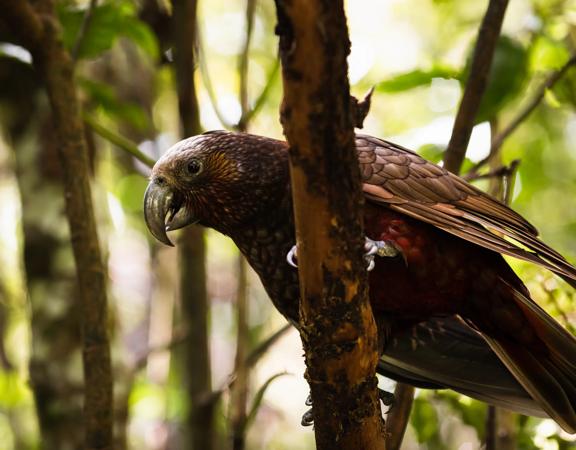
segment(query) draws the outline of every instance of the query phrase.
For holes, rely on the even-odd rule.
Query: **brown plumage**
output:
[[[380,373],[421,387],[453,389],[476,398],[529,414],[550,416],[566,430],[576,433],[576,340],[530,299],[528,291],[500,254],[513,256],[546,267],[576,287],[576,270],[563,257],[538,239],[536,229],[517,213],[456,176],[401,147],[373,137],[358,135],[356,142],[365,196],[365,225],[368,238],[389,241],[401,251],[401,258],[377,258],[375,269],[370,274],[370,298],[383,343]],[[230,235],[259,275],[276,308],[297,326],[298,322],[298,272],[285,263],[285,255],[294,243],[294,235],[286,143],[277,140],[245,134],[212,132],[177,143],[155,166],[145,200],[145,217],[150,230],[161,241],[169,244],[165,229],[176,229],[196,222]]]

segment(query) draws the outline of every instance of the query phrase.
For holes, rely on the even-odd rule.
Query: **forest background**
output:
[[[274,310],[253,273],[245,265],[231,241],[211,231],[182,239],[205,243],[207,310],[180,298],[190,280],[177,250],[160,246],[146,231],[142,216],[142,200],[150,164],[183,135],[222,127],[282,138],[278,112],[282,96],[273,2],[250,0],[246,2],[198,1],[197,25],[176,22],[191,17],[179,2],[117,0],[108,2],[56,1],[56,16],[61,23],[65,46],[73,57],[89,153],[95,216],[106,272],[117,447],[138,449],[195,448],[313,448],[313,432],[299,425],[308,392],[299,337]],[[82,320],[62,191],[62,178],[49,102],[27,50],[0,25],[0,259],[0,449],[80,448],[83,439],[81,426],[83,387],[80,324]],[[576,262],[576,71],[573,67],[576,42],[576,2],[572,0],[514,0],[509,4],[487,91],[481,107],[463,170],[490,176],[473,176],[480,187],[508,199],[513,207],[537,226],[545,241]],[[376,88],[363,132],[393,140],[438,163],[449,140],[475,38],[488,2],[460,2],[452,0],[356,1],[346,4],[353,51],[349,59],[352,94],[360,97],[372,87]],[[403,449],[474,449],[482,445],[491,426],[498,431],[500,448],[568,449],[574,442],[551,421],[521,417],[499,411],[492,422],[486,405],[446,391],[417,391]],[[576,296],[555,277],[532,266],[511,261],[540,303],[573,332]],[[182,127],[182,83],[177,83],[178,51],[181,40],[193,44],[198,121]],[[558,70],[561,75],[488,162],[491,139],[513,122]],[[203,267],[204,252],[196,252],[189,264]],[[380,386],[392,391],[394,383],[383,379]]]

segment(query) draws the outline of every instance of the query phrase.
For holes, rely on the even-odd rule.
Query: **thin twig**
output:
[[[82,115],[84,123],[88,125],[93,131],[119,148],[132,155],[139,161],[151,168],[156,163],[153,159],[141,152],[136,144],[128,139],[103,126],[92,116],[85,112]]]
[[[232,442],[232,446],[233,450],[243,450],[245,447],[245,426],[247,414],[247,406],[249,379],[249,368],[246,363],[246,353],[248,349],[250,333],[248,321],[249,309],[247,290],[246,263],[243,255],[238,254],[238,281],[236,301],[237,336],[236,341],[235,367],[236,381],[231,388],[230,399],[230,419]]]
[[[525,121],[541,102],[545,96],[547,90],[551,89],[566,73],[572,66],[576,65],[576,53],[574,53],[566,63],[558,70],[550,74],[538,88],[536,92],[529,102],[518,113],[511,121],[492,141],[488,156],[477,163],[470,169],[468,175],[473,176],[484,166],[490,162],[498,153],[505,140]]]
[[[131,374],[135,374],[134,375],[145,367],[148,360],[151,355],[162,352],[171,350],[178,345],[186,341],[190,331],[183,329],[177,329],[173,330],[172,337],[169,341],[153,346],[149,347],[144,353],[139,356],[133,364],[130,370]]]
[[[511,174],[517,168],[521,160],[515,159],[508,165],[502,166],[495,169],[489,172],[483,174],[473,173],[467,173],[463,178],[469,181],[473,181],[485,179],[497,178],[506,176]]]
[[[248,72],[250,48],[253,32],[256,4],[256,0],[246,0],[246,31],[245,38],[242,50],[240,54],[238,65],[239,81],[239,97],[241,108],[241,117],[237,125],[237,129],[245,132],[247,125],[244,120],[249,109],[248,86]]]
[[[245,113],[241,118],[235,128],[240,131],[241,123],[245,127],[257,114],[265,103],[272,88],[273,87],[278,75],[280,67],[280,60],[276,59],[273,66],[268,75],[266,83],[260,94],[256,100],[253,107],[248,109]]]
[[[496,431],[497,426],[496,421],[496,407],[493,405],[488,405],[486,416],[486,427],[484,440],[485,442],[485,450],[496,450],[496,444],[497,440]]]
[[[98,0],[90,0],[88,7],[85,12],[84,16],[73,47],[71,53],[72,58],[75,63],[78,59],[81,48],[86,36],[92,21],[93,15],[98,3]]]
[[[245,363],[249,344],[250,330],[248,321],[249,313],[249,302],[247,284],[247,264],[243,255],[238,254],[238,280],[236,300],[236,312],[237,332],[235,362],[236,381],[231,388],[229,410],[232,447],[233,450],[244,450],[246,443],[247,417],[247,405],[250,375],[249,367]],[[241,117],[236,127],[240,132],[247,132],[249,122],[244,120],[249,109],[248,88],[249,60],[250,46],[253,32],[256,6],[256,0],[246,0],[246,30],[244,44],[238,62],[239,90],[239,100],[241,107]]]
[[[396,450],[400,449],[408,423],[413,402],[415,390],[415,387],[402,383],[397,383],[394,394],[394,402],[391,410],[386,419],[385,428],[386,426],[386,450]]]
[[[245,364],[249,367],[253,367],[269,349],[273,345],[292,328],[292,324],[286,324],[270,336],[267,339],[260,343],[260,345],[250,352],[251,353],[247,356]]]
[[[198,47],[198,63],[203,82],[211,104],[214,111],[217,117],[225,129],[232,129],[233,125],[228,122],[220,110],[209,72],[207,62],[205,49],[204,48],[200,25],[198,25],[197,34],[196,38]]]
[[[494,53],[499,36],[506,9],[508,4],[508,0],[490,0],[488,7],[480,28],[474,52],[469,76],[456,118],[451,138],[444,156],[444,167],[455,174],[459,173],[467,148],[474,124],[475,118],[484,94],[487,84]]]
[[[288,330],[292,329],[292,325],[286,323],[282,328],[275,332],[260,344],[258,347],[251,351],[244,361],[243,365],[248,368],[252,367],[265,355],[269,348],[273,346]],[[211,401],[214,403],[219,400],[222,394],[231,388],[238,376],[235,371],[231,373],[220,387],[212,392]]]

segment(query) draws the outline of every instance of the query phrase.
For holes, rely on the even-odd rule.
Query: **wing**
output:
[[[556,273],[576,288],[576,269],[565,260],[561,255],[538,239],[536,228],[508,207],[455,175],[436,165],[427,161],[412,151],[386,141],[369,136],[357,135],[356,143],[363,181],[363,188],[366,198],[370,201],[386,205],[390,208],[437,227],[447,232],[491,250],[538,264]]]
[[[479,333],[473,330],[456,316],[441,318],[432,318],[402,332],[392,335],[389,343],[383,351],[377,370],[381,375],[422,388],[437,389],[448,388],[485,402],[513,410],[523,414],[539,416],[547,416],[544,412],[501,361]]]

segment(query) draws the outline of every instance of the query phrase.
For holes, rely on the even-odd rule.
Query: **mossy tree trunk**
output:
[[[354,143],[354,126],[356,114],[350,97],[346,61],[350,48],[343,1],[311,0],[276,0],[280,54],[283,68],[284,96],[281,119],[290,148],[290,163],[297,236],[301,296],[300,329],[306,357],[307,373],[313,404],[316,442],[319,449],[384,449],[384,428],[377,391],[375,370],[378,359],[377,329],[368,298],[366,269],[363,257],[363,198],[360,187],[360,177]]]

